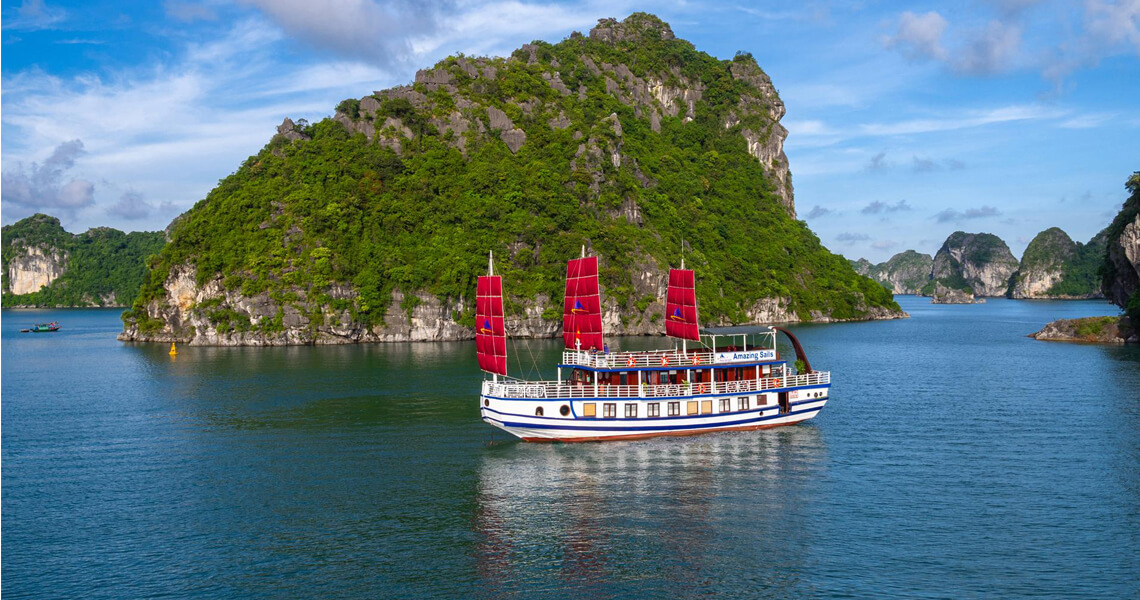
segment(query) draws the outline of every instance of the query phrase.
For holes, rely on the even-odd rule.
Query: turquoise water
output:
[[[931,306],[922,298],[901,297],[908,320],[794,327],[816,368],[833,371],[832,400],[815,421],[770,431],[587,445],[516,444],[477,419],[478,371],[471,342],[312,348],[182,348],[173,360],[166,346],[117,343],[118,311],[3,311],[2,327],[2,592],[6,598],[281,597],[625,598],[630,597],[1139,597],[1140,585],[1140,348],[1047,343],[1023,337],[1053,318],[1117,313],[1107,303],[992,301],[976,306]],[[555,363],[556,341],[529,341],[513,346],[512,370]],[[19,334],[18,328],[49,319],[63,323],[58,334]],[[622,348],[659,344],[661,339],[618,339]]]

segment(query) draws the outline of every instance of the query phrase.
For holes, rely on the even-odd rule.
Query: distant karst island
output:
[[[1074,241],[1060,228],[1054,227],[1041,232],[1028,245],[1019,262],[1004,241],[989,233],[952,232],[934,257],[911,250],[897,254],[884,263],[874,264],[864,259],[850,261],[856,271],[872,278],[896,294],[918,294],[932,297],[934,303],[974,303],[985,297],[1005,297],[1017,299],[1074,299],[1105,298],[1125,311],[1125,317],[1092,317],[1087,319],[1055,321],[1033,336],[1038,339],[1107,342],[1140,341],[1140,335],[1131,324],[1140,322],[1140,172],[1134,172],[1124,185],[1130,194],[1111,224],[1084,244]]]
[[[147,273],[145,259],[158,253],[166,243],[164,232],[125,232],[105,227],[93,228],[77,236],[64,230],[58,218],[42,214],[36,214],[2,228],[2,307],[123,307],[131,305]]]
[[[1086,244],[1075,242],[1060,228],[1054,227],[1041,232],[1028,245],[1020,261],[1015,258],[1005,242],[994,234],[956,231],[949,236],[933,257],[910,250],[897,254],[884,263],[873,264],[863,258],[851,263],[858,273],[869,276],[897,294],[913,294],[933,297],[936,302],[969,303],[985,297],[1006,297],[1020,299],[1083,299],[1103,297],[1099,270],[1105,259],[1107,229],[1097,234]]]

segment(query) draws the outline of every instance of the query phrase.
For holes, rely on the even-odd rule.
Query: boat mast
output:
[[[680,268],[683,270],[685,269],[684,256],[684,241],[682,238],[681,245],[681,264]],[[687,355],[687,339],[682,338],[682,355],[685,356]]]
[[[493,250],[489,250],[488,276],[494,276],[493,267]],[[493,382],[498,383],[498,373],[492,373],[493,378]],[[505,323],[504,324],[504,334],[505,332]],[[505,321],[505,315],[503,320]]]

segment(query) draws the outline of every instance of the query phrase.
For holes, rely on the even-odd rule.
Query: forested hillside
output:
[[[806,225],[794,218],[791,182],[782,148],[784,107],[767,76],[748,53],[721,61],[674,37],[668,26],[650,15],[636,14],[621,22],[605,20],[588,37],[576,34],[557,44],[534,42],[506,58],[452,57],[417,75],[416,83],[340,103],[335,116],[313,124],[285,122],[272,140],[179,220],[125,323],[128,339],[197,339],[203,343],[301,343],[416,338],[415,333],[393,330],[394,322],[416,321],[416,307],[427,302],[444,331],[426,339],[460,337],[472,318],[475,277],[485,271],[488,251],[494,251],[510,297],[508,311],[526,323],[523,334],[547,335],[558,322],[565,264],[583,245],[600,257],[609,331],[629,333],[653,332],[663,293],[663,272],[682,258],[697,271],[702,320],[712,323],[782,320],[856,319],[900,314],[891,294],[823,247]]]
[[[166,242],[162,232],[136,232],[128,233],[105,227],[91,229],[75,236],[64,230],[57,218],[46,215],[37,214],[2,228],[3,277],[3,306],[130,306],[147,274],[146,258],[158,253]]]

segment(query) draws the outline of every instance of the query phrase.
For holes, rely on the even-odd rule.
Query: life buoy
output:
[[[661,365],[664,366],[668,366],[669,362],[668,361],[668,357],[663,355],[661,359]]]
[[[692,359],[692,363],[697,365],[701,364],[701,361],[699,355],[694,355]]]
[[[703,394],[707,393],[708,391],[708,385],[703,383],[702,383],[698,385],[698,393]]]
[[[634,367],[636,363],[636,361],[635,357],[631,356],[630,355],[627,362],[629,367]]]

